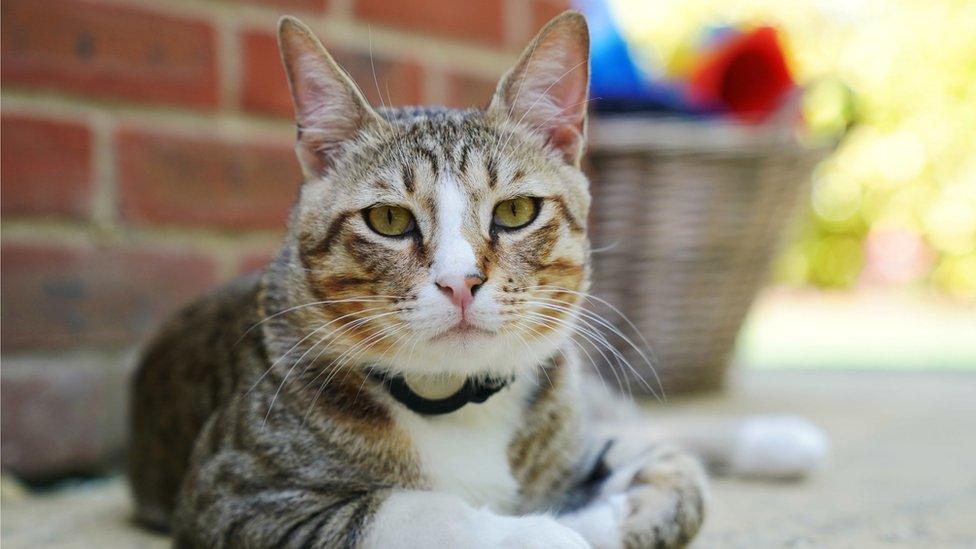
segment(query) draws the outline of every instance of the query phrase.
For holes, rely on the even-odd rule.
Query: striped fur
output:
[[[551,22],[501,84],[489,109],[460,111],[434,108],[372,109],[308,31],[293,19],[282,22],[282,49],[296,99],[299,127],[298,151],[306,176],[282,248],[262,277],[242,280],[192,305],[167,324],[145,353],[134,387],[131,479],[140,518],[149,525],[172,529],[177,547],[352,547],[356,546],[541,547],[671,547],[683,544],[696,532],[702,516],[702,476],[695,462],[660,450],[616,458],[606,441],[589,432],[580,401],[580,364],[569,338],[589,279],[588,184],[578,165],[583,136],[585,107],[567,104],[587,86],[579,63],[565,71],[580,82],[549,96],[537,78],[551,78],[556,63],[576,62],[566,51],[585,52],[585,23],[571,12]],[[376,369],[426,379],[512,376],[514,382],[487,401],[437,418],[421,417],[393,400],[368,374]],[[411,210],[417,230],[399,238],[371,231],[364,211],[380,203]],[[533,221],[518,231],[501,230],[491,222],[495,204],[517,196],[535,197],[541,209]],[[434,283],[444,273],[484,279],[470,306],[463,314]],[[542,121],[513,92],[523,85],[550,114]],[[531,59],[536,52],[546,69],[533,76]],[[473,329],[463,333],[450,330],[462,317]],[[562,300],[563,309],[545,308],[546,299]],[[332,103],[314,96],[329,92]]]

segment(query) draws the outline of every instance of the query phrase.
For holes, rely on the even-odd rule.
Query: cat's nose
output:
[[[456,277],[445,276],[438,278],[435,282],[436,286],[456,305],[462,309],[467,308],[474,299],[474,295],[480,287],[484,284],[485,278],[479,275],[468,275],[463,277],[458,276]]]

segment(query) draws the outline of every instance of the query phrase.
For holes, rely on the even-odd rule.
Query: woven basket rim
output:
[[[629,114],[625,116],[602,116],[591,121],[588,130],[589,152],[623,154],[644,151],[652,151],[656,153],[707,154],[722,154],[767,155],[773,150],[794,153],[813,152],[819,149],[803,146],[797,140],[790,125],[778,124],[748,124],[725,120],[707,119],[692,119],[662,116],[636,116]]]

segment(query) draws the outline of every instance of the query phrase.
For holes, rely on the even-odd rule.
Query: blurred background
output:
[[[264,264],[279,240],[300,179],[293,151],[292,109],[273,36],[279,14],[296,14],[312,27],[375,104],[483,106],[517,54],[548,19],[573,5],[569,0],[173,0],[2,0],[2,223],[2,340],[2,459],[4,470],[35,484],[114,470],[124,443],[126,384],[136,350],[161,320],[189,299]],[[808,90],[799,101],[802,122],[786,125],[794,142],[824,152],[824,160],[787,184],[795,188],[795,212],[777,234],[778,251],[768,266],[756,265],[764,284],[737,336],[731,360],[742,370],[905,370],[976,372],[976,4],[967,0],[610,0],[579,5],[609,17],[643,79],[680,82],[709,59],[700,38],[714,28],[744,33],[759,26],[773,27],[792,81]],[[722,126],[759,124],[713,113],[693,114],[699,124]],[[604,112],[597,96],[593,127],[627,114]],[[593,190],[598,205],[607,187],[596,164]]]

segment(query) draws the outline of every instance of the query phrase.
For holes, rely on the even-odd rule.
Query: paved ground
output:
[[[729,398],[679,404],[673,412],[698,414],[790,411],[809,417],[826,430],[834,448],[829,465],[806,482],[781,484],[722,480],[715,482],[710,515],[696,547],[811,547],[856,548],[887,547],[935,548],[976,547],[976,374],[814,372],[809,373],[759,372],[742,381]]]
[[[710,516],[694,547],[764,548],[769,547],[922,547],[927,548],[976,547],[976,374],[805,372],[753,372],[741,378],[727,396],[674,403],[660,413],[668,414],[725,416],[753,412],[787,412],[804,414],[826,428],[833,445],[832,463],[815,477],[800,483],[767,483],[726,480],[715,481]],[[18,496],[5,487],[0,542],[5,549],[44,547],[166,547],[168,540],[137,529],[128,522],[129,509],[124,486],[119,479],[94,481],[41,496]]]

